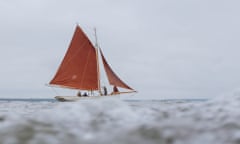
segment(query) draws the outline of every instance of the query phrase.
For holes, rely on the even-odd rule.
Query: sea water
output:
[[[166,100],[162,101],[126,100],[128,101],[110,99],[93,101],[63,102],[58,102],[53,99],[0,99],[0,144],[97,144],[187,144],[236,144],[240,143],[240,110],[240,95],[236,94],[234,96],[213,100]]]

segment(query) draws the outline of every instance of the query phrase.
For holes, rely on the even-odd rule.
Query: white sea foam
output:
[[[156,102],[125,102],[117,100],[82,101],[70,103],[33,102],[35,103],[25,102],[2,102],[0,106],[0,144],[64,144],[77,144],[81,143],[88,144],[125,144],[129,143],[140,144],[203,144],[236,144],[240,143],[240,122],[239,124],[240,114],[239,110],[240,104],[240,94],[234,94],[234,96],[198,103],[178,103],[174,102],[170,103]]]

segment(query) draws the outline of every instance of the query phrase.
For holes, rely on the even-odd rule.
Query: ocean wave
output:
[[[93,144],[97,143],[102,144],[124,144],[128,143],[145,144],[203,144],[201,143],[210,144],[216,143],[219,144],[234,144],[240,143],[240,124],[238,121],[240,118],[240,113],[238,109],[240,105],[240,97],[237,93],[230,98],[222,98],[205,102],[195,103],[177,103],[149,102],[136,102],[134,103],[115,100],[83,101],[67,103],[51,103],[47,102],[35,103],[3,103],[1,107],[0,116],[0,144],[12,144],[10,143],[25,144],[77,144],[81,143],[88,144]]]

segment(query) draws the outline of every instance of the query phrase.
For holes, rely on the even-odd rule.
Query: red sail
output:
[[[133,90],[133,89],[123,82],[114,72],[111,68],[109,64],[107,62],[100,48],[100,51],[104,67],[105,70],[110,84],[116,86],[123,88],[124,88],[128,89]]]
[[[51,82],[49,83],[52,85],[58,85],[60,86],[72,88],[84,90],[95,90],[99,89],[98,83],[99,79],[97,67],[97,61],[96,50],[86,35],[81,29],[79,26],[77,26],[71,42],[66,54],[55,76]]]

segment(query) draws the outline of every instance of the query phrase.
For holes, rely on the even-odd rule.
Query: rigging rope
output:
[[[59,94],[52,86],[51,88],[55,93],[56,95],[60,95]]]

